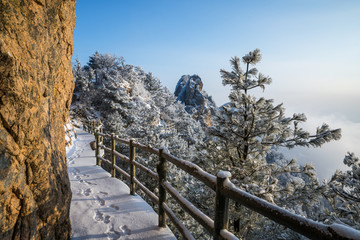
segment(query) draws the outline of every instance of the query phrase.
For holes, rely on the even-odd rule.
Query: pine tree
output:
[[[280,204],[284,202],[283,196],[286,191],[289,196],[297,191],[320,187],[316,179],[316,172],[312,165],[307,165],[300,169],[294,160],[283,166],[278,166],[274,164],[267,164],[266,157],[271,149],[282,147],[292,148],[296,146],[318,147],[327,142],[340,139],[341,135],[341,129],[332,130],[326,123],[318,127],[315,134],[311,134],[301,128],[300,124],[306,121],[306,116],[302,114],[295,114],[291,117],[284,117],[285,108],[281,104],[274,106],[273,99],[257,98],[251,94],[251,90],[258,88],[265,90],[265,86],[271,83],[271,78],[262,74],[254,67],[261,59],[260,49],[256,49],[242,57],[243,69],[240,58],[235,57],[230,60],[232,71],[220,70],[224,85],[231,85],[231,92],[229,96],[230,102],[221,107],[220,112],[217,116],[217,124],[209,129],[208,134],[207,148],[216,149],[215,151],[207,151],[207,156],[212,160],[207,165],[215,171],[219,169],[228,169],[232,174],[233,182],[239,187],[270,202]],[[237,205],[235,213],[231,216],[235,221],[235,230],[240,230],[242,236],[247,238],[257,236],[257,229],[261,229],[261,217]],[[307,184],[289,183],[287,187],[278,184],[278,176],[290,172],[304,173],[312,179]],[[241,227],[237,226],[240,222]]]
[[[110,78],[115,74],[116,76],[116,71],[119,67],[120,65],[124,63],[124,59],[121,57],[119,58],[115,56],[113,56],[109,54],[100,54],[98,51],[90,57],[88,65],[90,68],[94,70],[95,78],[95,85],[99,86],[100,85],[110,77]]]
[[[327,184],[327,191],[323,194],[329,206],[322,211],[318,220],[323,221],[330,224],[334,222],[343,223],[352,227],[356,229],[360,230],[360,162],[358,157],[353,153],[348,152],[343,161],[350,169],[344,172],[339,170],[338,169]]]
[[[82,92],[86,92],[89,91],[90,83],[84,71],[78,58],[77,57],[75,63],[73,66],[72,71],[73,69],[73,74],[75,85],[74,93]]]

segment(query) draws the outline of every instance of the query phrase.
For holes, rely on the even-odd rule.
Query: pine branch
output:
[[[360,204],[360,198],[354,196],[346,192],[342,189],[341,190],[336,187],[334,186],[336,185],[330,184],[330,186],[334,192],[343,198],[347,200],[351,200],[357,202],[359,202]]]

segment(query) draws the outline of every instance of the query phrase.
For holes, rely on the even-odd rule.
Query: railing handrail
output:
[[[117,136],[102,133],[102,124],[97,127],[89,127],[90,133],[93,129],[97,145],[96,150],[97,165],[101,165],[101,160],[113,166],[112,171],[118,171],[132,182],[136,183],[145,194],[153,201],[159,205],[159,219],[167,216],[160,216],[160,212],[166,213],[185,239],[193,239],[190,233],[166,204],[166,191],[183,207],[183,209],[187,212],[217,239],[239,239],[228,230],[228,200],[231,199],[283,226],[287,227],[302,235],[312,239],[356,239],[360,236],[360,232],[348,226],[337,224],[326,225],[295,214],[255,196],[248,193],[236,187],[230,180],[231,175],[229,172],[221,171],[215,176],[205,171],[196,164],[183,160],[174,156],[162,149],[158,149],[151,146],[146,146],[131,140],[122,139]],[[193,204],[183,197],[164,179],[150,169],[140,163],[135,161],[135,152],[128,157],[116,151],[115,147],[111,148],[105,147],[99,137],[111,138],[123,144],[129,144],[130,148],[138,148],[149,153],[158,155],[161,162],[167,160],[194,177],[201,181],[216,192],[215,221],[214,221],[199,210]],[[133,172],[136,167],[158,181],[160,187],[166,190],[159,198],[135,178],[135,173],[129,174],[108,160],[99,155],[101,148],[129,163],[133,166]],[[135,186],[130,185],[130,194],[135,194]],[[164,227],[164,220],[159,220],[159,226]],[[158,164],[158,171],[165,171],[166,176],[166,169],[160,169]],[[162,199],[160,203],[159,199]]]

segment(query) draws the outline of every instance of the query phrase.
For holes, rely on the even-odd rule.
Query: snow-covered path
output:
[[[171,240],[176,239],[172,233],[168,228],[162,229],[157,226],[157,215],[153,210],[143,199],[138,196],[131,196],[127,185],[117,179],[111,178],[111,175],[95,164],[96,160],[94,154],[90,147],[89,142],[94,140],[94,136],[78,129],[78,137],[73,146],[67,153],[69,177],[71,182],[72,198],[70,214],[72,225],[72,239],[152,239]]]

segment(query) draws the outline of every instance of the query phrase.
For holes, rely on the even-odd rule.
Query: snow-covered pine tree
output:
[[[339,170],[338,169],[327,184],[327,191],[323,195],[327,201],[328,205],[319,215],[321,216],[316,220],[323,221],[329,224],[335,222],[339,223],[343,223],[352,227],[360,231],[360,162],[358,157],[353,153],[348,152],[343,161],[350,169],[344,172]]]
[[[77,58],[72,68],[75,85],[74,92],[74,97],[73,101],[76,101],[77,97],[77,95],[88,91],[91,86],[91,82],[89,80],[86,76],[86,74],[84,71],[78,58]]]
[[[88,65],[90,68],[94,70],[95,78],[95,85],[100,86],[104,81],[108,80],[108,77],[115,74],[117,69],[119,68],[120,64],[123,64],[124,60],[122,57],[118,58],[120,57],[113,56],[109,54],[100,54],[98,51],[90,57]]]
[[[267,164],[266,157],[272,148],[283,147],[292,148],[296,146],[318,147],[327,142],[340,139],[341,135],[341,129],[332,130],[326,123],[316,129],[316,133],[311,134],[301,128],[300,124],[306,121],[306,116],[302,114],[295,114],[291,117],[284,117],[285,110],[281,104],[274,106],[272,99],[257,98],[251,94],[251,90],[258,88],[265,90],[265,85],[271,84],[271,78],[262,74],[254,67],[261,59],[260,49],[256,49],[243,56],[242,61],[245,68],[241,67],[241,58],[235,57],[230,60],[232,71],[220,70],[224,85],[231,85],[231,92],[229,96],[230,102],[222,106],[216,122],[208,131],[207,149],[213,149],[213,151],[205,150],[205,155],[212,160],[208,162],[202,161],[203,166],[207,169],[212,169],[215,174],[219,169],[231,171],[233,183],[250,193],[265,199],[270,202],[281,205],[284,201],[285,192],[289,196],[300,189],[307,189],[320,186],[316,179],[316,172],[312,165],[306,165],[301,170],[294,160],[285,165]],[[237,205],[231,216],[233,220],[235,230],[240,232],[239,235],[248,239],[261,237],[260,229],[264,229],[264,219],[257,214]],[[278,182],[278,176],[287,172],[300,172],[310,177],[311,181],[306,184],[304,180],[287,184],[287,186],[281,186]]]

